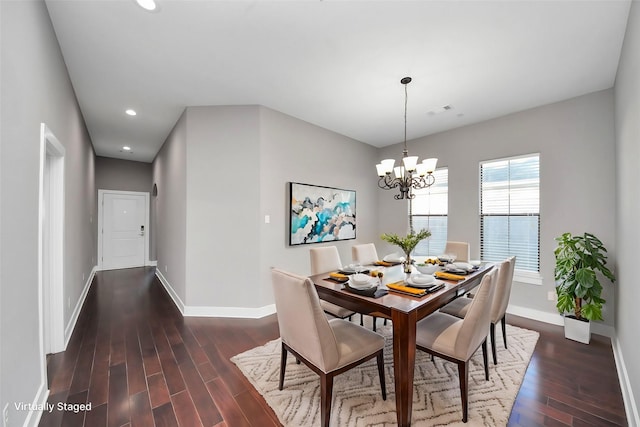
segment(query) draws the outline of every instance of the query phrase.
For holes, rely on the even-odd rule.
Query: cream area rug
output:
[[[490,345],[488,341],[488,355],[490,366],[490,380],[485,382],[481,348],[473,356],[469,370],[469,423],[461,423],[462,416],[457,365],[438,358],[432,361],[427,353],[417,350],[414,383],[412,426],[506,426],[511,410],[539,336],[537,332],[507,325],[508,349],[504,349],[500,327],[496,328],[498,357],[498,365],[493,365]],[[320,426],[320,378],[303,364],[296,364],[294,357],[289,353],[283,391],[278,390],[281,343],[278,339],[230,358],[265,399],[285,427]],[[378,332],[385,337],[385,368],[387,391],[387,401],[382,400],[375,358],[334,378],[331,426],[396,426],[396,419],[392,347],[392,328],[388,326],[378,326]]]

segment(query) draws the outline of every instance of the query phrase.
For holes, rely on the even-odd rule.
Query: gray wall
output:
[[[258,213],[260,187],[258,106],[240,106],[236,107],[203,107],[187,108],[187,231],[186,304],[190,306],[241,307],[259,307],[258,278],[257,264],[260,258]],[[231,285],[233,292],[228,291]]]
[[[439,166],[449,166],[449,213],[448,236],[450,240],[470,241],[472,258],[479,258],[479,161],[540,152],[541,170],[541,258],[540,265],[543,285],[514,283],[510,304],[536,310],[557,314],[555,303],[547,300],[547,293],[554,290],[554,238],[567,231],[574,233],[591,232],[598,236],[608,249],[612,266],[616,264],[615,224],[612,215],[615,204],[615,154],[613,104],[613,90],[606,90],[514,114],[500,118],[415,140],[409,144],[409,152],[422,158],[439,157]],[[401,214],[407,210],[404,204],[394,204],[390,194],[379,198],[380,230],[406,230],[406,221]],[[605,324],[613,327],[615,302],[613,285],[606,284],[604,294],[607,303],[604,309]],[[397,159],[401,153],[399,145],[380,150],[379,159],[391,156]]]
[[[303,274],[310,274],[308,246],[288,247],[288,182],[292,181],[357,190],[358,219],[357,239],[336,243],[344,263],[350,263],[352,244],[377,240],[376,205],[377,201],[374,164],[375,148],[264,107],[242,106],[238,107],[189,107],[185,112],[154,162],[154,180],[159,183],[157,223],[154,228],[157,235],[158,268],[189,307],[231,307],[260,308],[273,303],[269,268],[276,266]],[[166,246],[180,238],[181,227],[186,227],[186,239],[182,252],[175,243],[170,249]],[[164,265],[180,265],[184,262],[186,267],[178,273],[165,272]],[[271,223],[264,223],[264,215],[270,215]],[[178,153],[179,160],[173,158],[172,150]],[[174,230],[173,238],[168,238],[169,230]]]
[[[152,164],[153,170],[153,181],[157,186],[157,196],[151,198],[151,229],[155,244],[151,248],[150,257],[157,260],[157,268],[161,273],[171,284],[178,297],[184,302],[186,297],[186,188],[186,147],[187,141],[186,116],[184,113],[177,122]]]
[[[640,3],[632,2],[626,34],[615,86],[615,124],[617,141],[617,182],[616,225],[618,262],[617,269],[618,280],[617,284],[618,308],[616,312],[616,332],[619,346],[625,362],[630,383],[624,385],[635,391],[635,424],[640,425],[638,411],[640,404],[640,343],[638,339],[638,302],[640,298],[636,265],[638,261],[638,242],[640,242],[640,229],[637,222],[640,217],[640,195],[638,185],[640,181],[640,172],[638,166],[640,156]]]
[[[153,172],[151,163],[124,160],[97,156],[95,163],[95,180],[97,189],[126,191],[145,192],[151,193],[153,182],[152,183]]]
[[[260,207],[259,212],[260,242],[260,279],[263,305],[273,303],[270,273],[271,267],[277,267],[305,275],[310,274],[309,247],[334,245],[338,248],[343,264],[351,263],[351,246],[358,243],[379,242],[377,223],[377,190],[375,166],[376,148],[267,108],[261,107],[260,182]],[[355,240],[347,240],[333,243],[292,246],[288,246],[289,225],[288,182],[296,182],[356,190],[357,227]],[[264,215],[269,215],[271,220],[269,224],[264,223]]]
[[[9,403],[10,425],[22,425],[28,412],[15,410],[13,402],[33,403],[40,387],[46,388],[43,356],[40,349],[38,295],[38,210],[40,123],[45,122],[65,148],[65,203],[64,324],[68,323],[86,282],[96,261],[96,198],[94,176],[94,153],[43,1],[1,1],[0,5],[1,25],[1,70],[2,104],[0,188],[2,196],[1,217],[0,267],[1,321],[0,408]]]

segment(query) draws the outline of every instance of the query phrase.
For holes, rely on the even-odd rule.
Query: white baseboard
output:
[[[546,323],[562,326],[564,325],[564,317],[558,313],[551,313],[539,310],[513,305],[510,304],[507,308],[507,313]],[[591,322],[591,332],[595,334],[606,336],[610,338],[615,337],[615,329],[611,326],[597,322]]]
[[[266,306],[256,308],[234,307],[222,307],[200,306],[187,306],[184,315],[188,317],[190,316],[197,317],[216,317],[239,318],[261,318],[275,313],[275,304],[271,304]]]
[[[223,307],[201,306],[188,306],[184,304],[171,285],[158,269],[156,269],[156,275],[183,316],[188,317],[216,317],[239,318],[261,318],[275,313],[275,304],[271,304],[263,307],[254,308],[238,307]]]
[[[630,427],[640,427],[640,420],[639,409],[637,405],[637,401],[634,397],[633,389],[632,389],[623,355],[617,337],[613,337],[612,342],[613,352],[617,371],[624,403],[628,423]]]
[[[551,313],[529,308],[525,307],[517,306],[509,304],[507,308],[507,313],[534,320],[540,321],[546,323],[557,325],[564,325],[564,320],[562,316],[558,313]]]
[[[31,406],[34,409],[29,410],[24,422],[23,427],[37,427],[40,421],[43,411],[36,408],[43,408],[47,402],[49,394],[49,390],[47,389],[46,378],[45,374],[44,380],[40,385]]]
[[[182,314],[185,317],[185,307],[184,303],[175,291],[168,281],[162,274],[159,269],[155,268],[155,273],[158,278],[163,286],[164,287],[176,306]]]
[[[152,260],[154,261],[148,260],[145,262],[145,266],[150,266],[157,267],[157,260]]]
[[[68,324],[65,329],[64,336],[64,350],[66,350],[68,344],[74,329],[83,306],[87,295],[89,290],[98,267],[94,266],[85,284],[82,292],[77,302]]]

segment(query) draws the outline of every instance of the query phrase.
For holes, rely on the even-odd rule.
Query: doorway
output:
[[[139,267],[147,264],[149,249],[149,192],[116,191],[108,190],[98,190],[99,211],[98,236],[98,265],[101,270],[106,270]]]
[[[40,170],[39,193],[39,240],[38,261],[39,299],[41,323],[40,334],[43,355],[63,351],[65,347],[63,319],[64,315],[63,293],[64,241],[64,161],[65,151],[64,147],[46,125],[42,122],[40,136]]]

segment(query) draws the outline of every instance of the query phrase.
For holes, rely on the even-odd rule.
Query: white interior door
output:
[[[101,211],[102,224],[101,241],[101,269],[117,269],[144,266],[147,258],[148,248],[148,210],[149,194],[132,192],[114,192],[102,190]]]

